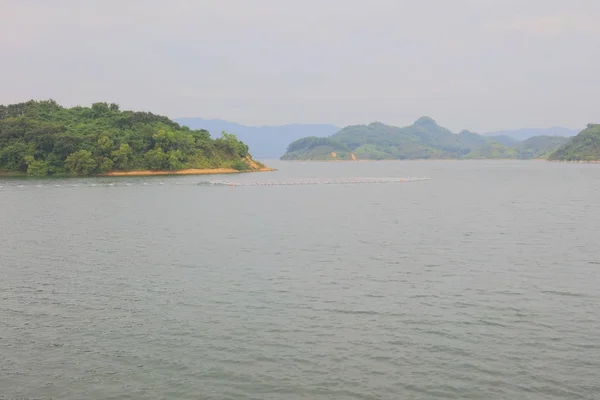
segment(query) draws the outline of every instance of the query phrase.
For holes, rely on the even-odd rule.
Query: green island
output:
[[[328,138],[307,137],[297,140],[290,144],[287,151],[280,159],[285,160],[387,160],[418,159],[531,159],[546,158],[570,139],[556,136],[536,136],[520,142],[505,136],[483,136],[466,130],[456,134],[440,126],[430,117],[421,117],[412,125],[404,127],[395,127],[376,122],[366,125],[348,126]]]
[[[588,124],[587,128],[582,131],[548,157],[549,161],[572,161],[595,162],[600,161],[600,124]]]
[[[121,111],[118,105],[101,102],[95,103],[90,107],[62,107],[53,100],[33,101],[0,106],[0,174],[37,176],[58,175],[147,175],[228,173],[271,170],[250,157],[247,145],[238,140],[234,135],[223,132],[220,138],[212,139],[207,130],[193,130],[179,125],[168,118],[147,112]]]

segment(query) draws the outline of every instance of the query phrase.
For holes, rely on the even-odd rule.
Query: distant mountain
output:
[[[506,146],[510,146],[514,145],[520,141],[505,135],[491,135],[489,136],[483,136],[483,137],[492,141]]]
[[[543,157],[556,149],[568,139],[547,136],[531,138],[524,142],[518,142],[506,136],[496,136],[486,137],[466,130],[456,134],[445,128],[440,126],[430,117],[422,117],[412,125],[404,127],[395,127],[376,122],[366,125],[348,126],[328,138],[308,137],[302,138],[290,144],[287,152],[283,155],[282,160],[317,160],[384,159],[450,159],[473,158],[530,158]]]
[[[220,137],[222,130],[236,135],[238,139],[248,145],[250,153],[254,158],[263,159],[279,159],[285,152],[289,143],[306,136],[325,137],[331,135],[340,129],[334,125],[322,124],[293,124],[278,126],[262,126],[258,127],[248,126],[222,120],[214,119],[190,118],[179,118],[174,120],[182,125],[188,126],[193,129],[204,129],[209,131],[213,137]]]
[[[550,128],[542,128],[538,129],[534,128],[525,128],[513,130],[500,131],[494,132],[484,133],[483,136],[504,136],[512,139],[518,141],[522,141],[530,138],[536,136],[553,136],[572,137],[576,135],[580,130],[566,128],[562,127],[552,127]]]
[[[552,153],[565,144],[569,142],[570,138],[559,136],[534,136],[515,145],[514,147],[520,154],[521,158],[548,158]]]
[[[600,124],[588,124],[587,128],[571,139],[548,157],[549,160],[558,161],[600,161]]]
[[[522,142],[517,142],[509,146],[493,141],[469,153],[465,158],[476,159],[500,158],[527,159],[540,159],[547,158],[553,152],[568,141],[569,138],[557,136],[534,136]]]

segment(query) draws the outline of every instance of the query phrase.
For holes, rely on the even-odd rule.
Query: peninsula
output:
[[[213,139],[207,130],[193,130],[182,126],[166,117],[147,112],[121,111],[117,104],[95,103],[90,107],[63,107],[53,101],[32,101],[9,105],[0,105],[0,174],[26,174],[32,176],[63,175],[77,175],[81,176],[98,175],[120,176],[182,174],[217,174],[273,170],[252,159],[247,146],[234,135],[223,132],[221,137]]]

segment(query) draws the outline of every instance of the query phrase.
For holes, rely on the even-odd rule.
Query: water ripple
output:
[[[335,164],[288,164],[289,180],[303,179],[306,169],[317,168],[312,175],[344,180],[346,176],[433,176],[422,185],[313,185],[268,191],[247,186],[241,195],[197,185],[198,177],[122,180],[1,181],[0,238],[0,399],[29,398],[82,399],[386,399],[593,399],[600,393],[600,372],[598,263],[600,214],[591,212],[600,194],[600,175],[595,168],[537,163],[391,163]]]

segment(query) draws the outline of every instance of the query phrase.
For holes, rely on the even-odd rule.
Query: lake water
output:
[[[272,163],[278,172],[229,176],[28,180],[0,179],[0,399],[587,399],[600,398],[600,165],[546,163],[537,161],[439,161],[330,163]],[[431,180],[408,183],[255,187],[218,187],[197,185],[203,179],[245,181],[361,178],[427,177]]]

